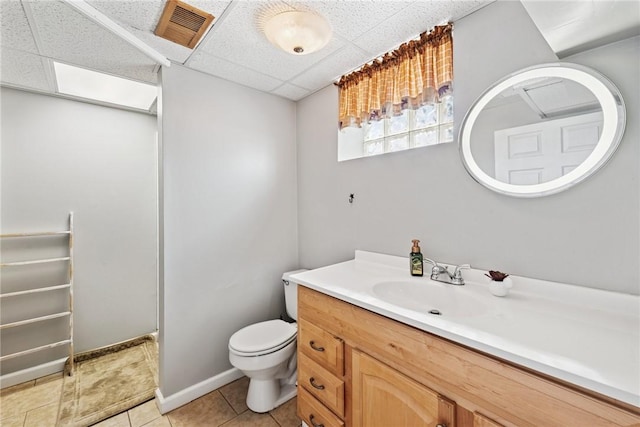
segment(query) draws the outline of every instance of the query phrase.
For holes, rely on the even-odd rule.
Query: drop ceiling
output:
[[[434,26],[457,20],[489,4],[494,0],[352,0],[298,1],[250,0],[188,0],[189,4],[214,15],[215,19],[201,41],[193,50],[156,36],[154,31],[164,7],[164,0],[0,0],[1,48],[0,81],[3,85],[47,93],[57,93],[52,61],[75,65],[143,82],[156,83],[162,56],[171,62],[252,88],[296,101],[334,82],[337,78]],[[296,56],[277,49],[268,42],[262,31],[265,20],[274,14],[293,9],[311,10],[324,16],[334,29],[332,39],[326,47],[310,55]],[[545,9],[532,0],[522,2],[553,49],[567,49],[566,44],[554,47],[553,37],[576,38],[556,21],[550,23],[555,10],[563,10],[562,20],[588,22],[595,19],[592,9],[579,7],[583,2],[543,2]],[[608,33],[621,33],[614,18],[608,25]],[[615,3],[638,8],[639,1],[628,2],[615,0]],[[157,55],[144,54],[140,46]],[[626,36],[635,31],[633,22]]]

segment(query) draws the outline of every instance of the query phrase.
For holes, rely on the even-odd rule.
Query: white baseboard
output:
[[[236,380],[244,376],[242,372],[236,368],[232,368],[226,371],[180,391],[165,398],[159,388],[155,390],[155,401],[160,413],[164,414],[188,403],[204,395]]]
[[[60,359],[11,373],[0,376],[0,388],[4,388],[39,378],[48,375],[63,371],[67,357]]]

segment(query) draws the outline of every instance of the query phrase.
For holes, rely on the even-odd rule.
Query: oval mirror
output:
[[[597,171],[614,153],[624,133],[625,121],[625,107],[620,91],[606,78],[588,67],[566,63],[552,63],[527,68],[505,77],[486,90],[467,112],[461,127],[459,139],[461,156],[466,169],[476,181],[490,189],[503,194],[519,197],[535,197],[553,194],[571,187]]]

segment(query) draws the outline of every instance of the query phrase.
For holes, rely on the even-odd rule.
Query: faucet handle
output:
[[[438,263],[430,258],[425,257],[424,256],[423,261],[427,262],[431,264],[435,267],[439,267]]]
[[[454,272],[452,276],[452,284],[457,285],[463,285],[465,284],[464,280],[462,276],[462,269],[470,269],[470,265],[468,264],[463,264],[455,267]]]

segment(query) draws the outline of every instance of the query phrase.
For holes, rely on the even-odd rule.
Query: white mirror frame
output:
[[[516,72],[500,80],[486,90],[475,102],[467,113],[462,123],[459,138],[459,147],[464,166],[473,178],[482,185],[494,191],[507,195],[518,197],[537,197],[549,195],[565,190],[587,178],[604,165],[616,150],[623,136],[626,120],[624,101],[618,89],[606,77],[587,67],[569,63],[549,63],[526,68]],[[583,85],[591,91],[601,105],[603,114],[603,128],[595,149],[580,165],[565,175],[547,182],[531,185],[518,185],[501,182],[484,172],[474,160],[471,150],[471,131],[481,112],[492,99],[506,89],[516,84],[532,79],[545,77],[556,77],[571,80]]]

